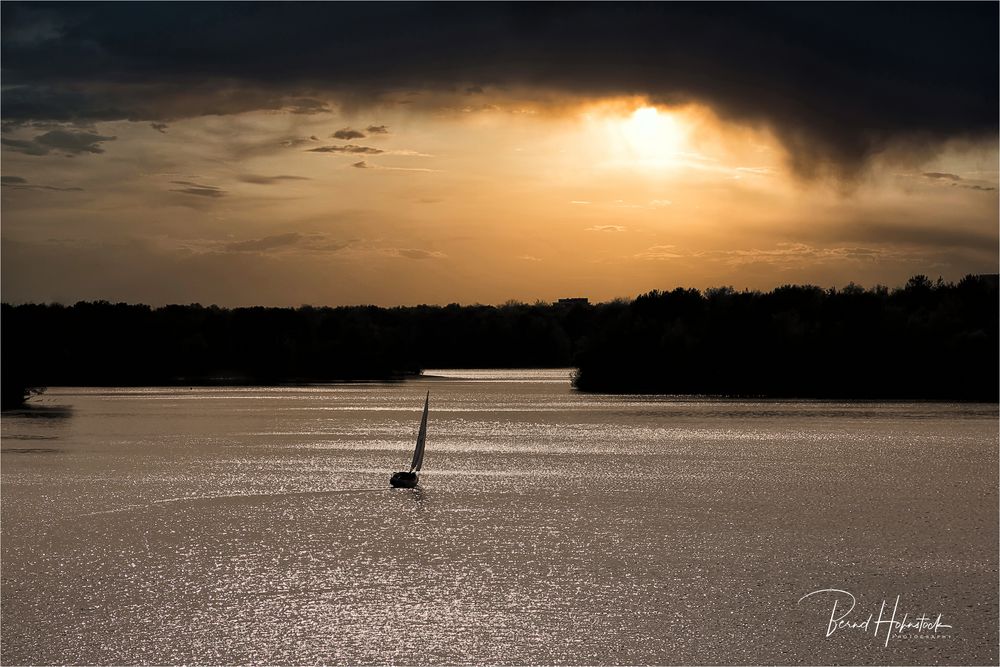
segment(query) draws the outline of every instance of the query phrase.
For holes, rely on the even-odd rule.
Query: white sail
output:
[[[420,471],[423,460],[426,436],[429,402],[429,390],[427,394],[421,422],[418,434],[416,445],[410,471]]]

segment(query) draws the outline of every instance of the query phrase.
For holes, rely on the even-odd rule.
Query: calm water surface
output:
[[[51,389],[30,412],[5,413],[2,423],[2,658],[3,663],[395,663],[410,664],[977,663],[997,663],[998,406],[983,404],[738,401],[693,398],[585,395],[571,390],[566,370],[552,371],[439,371],[405,383],[283,388]],[[854,593],[859,621],[900,597],[898,615],[941,614],[949,628],[934,638],[885,638],[855,628],[825,636],[834,597],[802,595],[826,587]],[[420,490],[389,490],[388,475],[408,465],[424,397],[429,388],[432,409]]]

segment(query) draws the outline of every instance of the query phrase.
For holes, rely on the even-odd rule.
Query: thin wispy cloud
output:
[[[388,254],[408,259],[417,260],[442,259],[448,256],[442,252],[413,248],[393,248],[385,250]]]
[[[685,256],[677,252],[675,245],[657,245],[649,248],[644,251],[634,255],[635,258],[643,260],[656,260],[677,259]]]
[[[292,148],[318,141],[318,137],[314,136],[307,137],[294,137],[283,140],[279,142],[280,145],[285,147]]]
[[[220,198],[227,195],[226,191],[216,186],[201,184],[195,182],[179,180],[181,181],[170,181],[171,184],[183,186],[184,187],[171,189],[170,191],[193,196],[208,198]]]
[[[116,140],[116,136],[106,136],[88,132],[81,132],[69,130],[51,130],[28,140],[3,138],[0,142],[11,150],[33,156],[42,156],[57,153],[73,156],[84,154],[100,154],[105,152],[104,147],[100,144]]]
[[[324,113],[330,113],[333,109],[324,101],[312,98],[294,98],[286,101],[283,107],[285,110],[293,114],[304,115],[310,115]]]
[[[700,262],[713,262],[734,267],[761,265],[781,270],[801,269],[805,267],[845,263],[870,265],[881,261],[908,262],[922,262],[921,253],[899,248],[860,246],[819,246],[798,242],[779,242],[771,248],[757,248],[691,251],[681,249],[674,245],[657,245],[635,255],[637,259],[658,261],[663,260],[694,260]]]
[[[248,254],[282,256],[299,254],[312,255],[342,252],[353,244],[356,240],[340,240],[323,233],[306,233],[294,231],[234,241],[221,241],[213,239],[187,239],[178,246],[189,252],[200,255],[225,254],[244,255]]]
[[[383,171],[404,172],[433,173],[440,172],[441,170],[427,168],[405,167],[386,166],[378,165],[377,165],[364,160],[350,164],[350,168]]]
[[[303,238],[302,235],[296,232],[269,236],[257,239],[253,239],[225,244],[221,249],[231,252],[254,252],[265,251],[297,244]]]
[[[72,192],[83,191],[83,188],[77,187],[64,187],[29,183],[25,178],[17,176],[0,176],[0,186],[15,190],[30,190],[60,192]]]
[[[989,192],[997,191],[997,187],[995,186],[978,182],[974,179],[970,182],[957,174],[946,172],[923,172],[923,177],[933,181],[942,181],[952,186],[976,191]]]
[[[368,154],[372,155],[385,153],[385,151],[377,148],[350,144],[338,146],[323,146],[306,150],[307,152],[328,153],[357,154]]]
[[[263,185],[272,185],[289,181],[299,181],[310,180],[309,178],[301,176],[286,175],[268,176],[253,174],[242,174],[236,177],[240,182]]]
[[[335,131],[330,137],[343,140],[349,140],[359,138],[365,138],[366,135],[362,132],[348,127]]]
[[[395,150],[388,150],[384,151],[385,155],[417,157],[434,157],[434,155],[406,149],[399,149]]]
[[[737,167],[733,170],[740,174],[746,174],[760,176],[769,176],[774,174],[774,170],[767,167]]]

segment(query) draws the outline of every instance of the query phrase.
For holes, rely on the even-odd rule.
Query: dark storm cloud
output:
[[[358,138],[363,138],[366,136],[363,132],[349,128],[343,128],[338,130],[331,135],[334,138],[342,140],[348,140]]]
[[[151,122],[150,127],[155,130],[161,133],[165,134],[169,126],[165,123]]]
[[[384,152],[383,150],[370,147],[348,144],[340,146],[326,146],[310,149],[306,152],[328,152],[354,154],[380,154]]]
[[[366,161],[363,160],[350,165],[354,168],[362,169],[366,169],[370,168],[370,167]]]
[[[78,132],[67,130],[52,130],[35,137],[30,140],[2,139],[0,143],[15,151],[30,155],[39,156],[55,152],[71,155],[75,155],[84,153],[99,154],[104,152],[104,148],[99,145],[103,142],[112,141],[117,138],[113,136],[104,136],[88,132]]]
[[[369,133],[374,134],[388,134],[389,132],[387,125],[371,125],[366,128]]]
[[[2,54],[5,84],[2,115],[5,119],[86,120],[117,119],[150,120],[261,109],[283,109],[296,113],[322,113],[330,96],[358,101],[384,92],[416,90],[461,91],[519,86],[583,95],[644,94],[661,103],[704,102],[726,118],[769,126],[786,145],[800,174],[829,168],[848,175],[878,151],[903,142],[915,151],[947,138],[995,135],[998,109],[998,3],[556,3],[198,3],[19,4],[4,3]],[[344,26],[373,26],[369,29],[343,30]]]
[[[298,114],[312,114],[330,111],[324,104],[295,98],[287,86],[247,81],[217,81],[197,77],[183,82],[168,79],[121,82],[109,82],[92,78],[55,84],[45,83],[12,86],[5,89],[2,102],[2,117],[13,127],[36,121],[47,122],[90,123],[109,120],[149,121],[164,121],[199,116],[218,116],[253,111],[283,111]]]
[[[39,145],[33,141],[10,139],[1,139],[0,143],[14,151],[23,153],[29,155],[41,156],[50,153],[49,149]]]

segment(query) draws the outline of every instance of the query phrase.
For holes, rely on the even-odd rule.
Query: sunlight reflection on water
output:
[[[70,406],[58,420],[12,415],[3,418],[2,655],[4,663],[525,663],[996,662],[997,410],[995,405],[810,401],[742,401],[700,398],[585,395],[570,390],[567,368],[548,371],[436,371],[405,383],[273,388],[54,389],[40,399],[50,406]],[[943,610],[963,632],[948,642],[899,642],[890,658],[866,640],[824,641],[821,613],[794,605],[803,593],[834,583],[875,600],[898,592],[917,606]],[[388,474],[407,465],[426,389],[432,399],[427,455],[420,491],[388,489]],[[45,440],[44,448],[24,447],[32,439]]]

